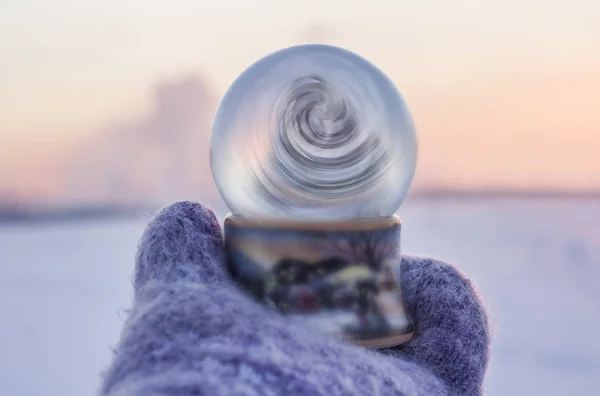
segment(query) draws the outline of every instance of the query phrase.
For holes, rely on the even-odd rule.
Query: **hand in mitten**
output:
[[[485,311],[469,280],[451,266],[431,259],[403,258],[401,279],[409,310],[415,322],[415,336],[404,346],[381,350],[371,350],[351,345],[291,323],[283,316],[252,299],[229,279],[225,269],[222,237],[218,221],[210,210],[198,204],[183,201],[164,209],[150,222],[139,243],[134,278],[134,302],[110,367],[104,375],[101,395],[123,396],[256,395],[478,395],[482,393],[482,384],[488,360],[490,335]]]

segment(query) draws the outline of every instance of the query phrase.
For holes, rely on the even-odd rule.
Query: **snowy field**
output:
[[[492,362],[487,379],[487,395],[596,395],[600,386],[600,202],[584,201],[486,201],[463,202],[410,202],[399,211],[404,222],[402,248],[407,253],[432,256],[455,263],[475,281],[489,309],[496,331]],[[141,216],[138,220],[111,220],[90,222],[0,225],[0,395],[31,396],[73,396],[94,395],[99,383],[99,374],[108,363],[119,334],[131,295],[130,277],[135,247],[146,219]]]

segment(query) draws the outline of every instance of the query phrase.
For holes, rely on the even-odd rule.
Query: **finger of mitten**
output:
[[[139,295],[125,326],[111,366],[104,376],[101,394],[114,396],[161,395],[328,395],[426,395],[437,396],[446,394],[446,386],[429,371],[410,361],[402,361],[344,343],[305,328],[301,322],[281,316],[251,299],[229,282],[216,285],[185,283],[166,284],[150,282]]]
[[[482,302],[470,281],[455,268],[440,261],[408,257],[403,259],[401,276],[403,289],[406,297],[408,308],[415,322],[415,336],[405,345],[395,348],[392,352],[425,366],[442,379],[456,394],[469,395],[481,395],[483,379],[489,358],[490,331],[486,312]]]
[[[150,280],[160,281],[169,283],[183,280],[195,282],[217,282],[227,278],[223,262],[224,255],[221,230],[217,219],[212,211],[200,204],[189,202],[178,202],[160,211],[147,226],[139,243],[135,266],[134,285],[136,293]]]

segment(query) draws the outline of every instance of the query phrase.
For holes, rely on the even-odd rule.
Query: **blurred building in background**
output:
[[[41,196],[31,195],[21,196],[18,189],[7,185],[5,193],[0,195],[0,204],[7,210],[33,207],[44,211],[69,208],[126,207],[159,206],[174,200],[201,200],[211,205],[220,200],[210,171],[209,158],[210,126],[218,101],[207,81],[198,75],[190,75],[157,84],[153,91],[153,104],[149,113],[143,117],[110,122],[95,133],[88,134],[76,144],[61,152],[62,160],[49,178],[52,186]],[[46,179],[41,168],[31,175],[24,175],[31,178],[29,184],[22,183],[33,191],[44,191]]]
[[[128,205],[159,204],[177,199],[191,199],[201,197],[206,200],[212,200],[217,194],[209,168],[209,155],[210,127],[217,100],[205,81],[196,75],[159,84],[154,91],[154,105],[151,113],[142,118],[116,122],[105,127],[101,132],[92,136],[73,151],[68,170],[68,187],[70,201],[80,204],[124,204]]]

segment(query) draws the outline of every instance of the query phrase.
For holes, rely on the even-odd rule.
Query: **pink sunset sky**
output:
[[[220,0],[214,1],[29,0],[0,3],[0,200],[39,203],[60,203],[125,200],[215,197],[208,162],[208,134],[213,110],[228,86],[243,69],[262,56],[286,46],[308,42],[319,42],[343,46],[368,58],[390,76],[404,96],[415,119],[420,147],[418,169],[413,188],[474,189],[543,189],[581,191],[600,191],[600,2],[593,0],[510,0],[333,1]]]

